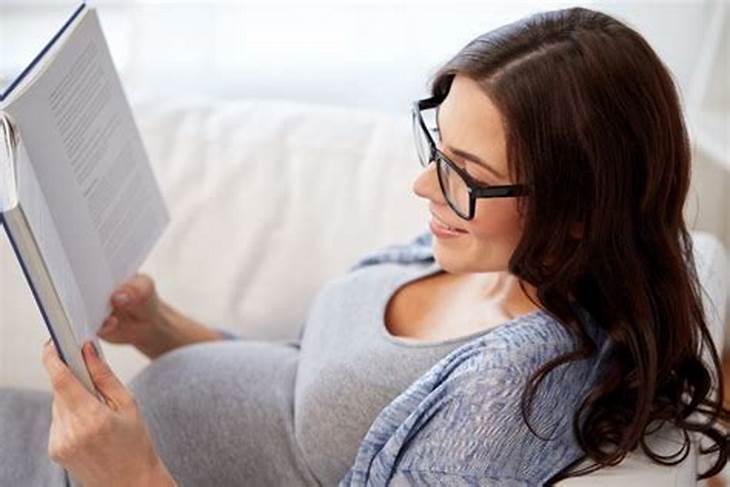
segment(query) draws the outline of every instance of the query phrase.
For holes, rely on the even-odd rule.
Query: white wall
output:
[[[155,2],[118,0],[89,2],[98,6],[116,61],[128,81],[179,92],[191,89],[229,96],[257,96],[294,98],[336,104],[361,105],[399,111],[424,87],[426,76],[471,38],[492,28],[538,10],[571,6],[575,2],[501,2],[456,0],[451,2],[322,0],[313,2],[255,1],[195,1]],[[578,2],[614,14],[640,29],[675,73],[683,91],[687,91],[711,14],[708,2],[653,2]],[[0,76],[12,76],[31,58],[78,1],[0,0]]]

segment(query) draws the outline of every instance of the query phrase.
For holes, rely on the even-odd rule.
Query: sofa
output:
[[[170,211],[172,221],[141,270],[154,277],[159,294],[184,312],[211,326],[230,330],[244,338],[289,341],[297,338],[313,297],[324,282],[345,272],[362,254],[396,242],[405,242],[427,229],[427,205],[413,194],[411,184],[420,170],[412,144],[408,113],[390,114],[358,109],[276,100],[251,99],[231,101],[199,96],[181,100],[141,94],[131,100],[147,150]],[[41,346],[48,336],[4,234],[0,232],[0,385],[48,389],[47,379],[40,361]],[[640,453],[633,453],[618,466],[561,483],[567,486],[637,485],[646,486],[694,485],[697,466],[696,444],[688,458],[677,467],[656,466]],[[694,230],[695,251],[716,346],[722,350],[728,288],[728,267],[724,246],[712,234]],[[127,382],[148,360],[130,347],[103,344],[103,351],[116,373]],[[660,441],[671,448],[671,430]]]

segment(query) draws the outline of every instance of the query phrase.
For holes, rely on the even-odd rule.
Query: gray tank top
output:
[[[483,331],[458,338],[434,342],[427,342],[392,335],[385,326],[384,317],[387,304],[397,289],[419,278],[431,275],[441,270],[436,261],[405,264],[387,263],[360,268],[328,282],[320,291],[311,306],[303,331],[295,390],[294,428],[299,446],[312,473],[325,485],[335,485],[347,472],[354,460],[360,443],[380,411],[450,351],[487,332]]]

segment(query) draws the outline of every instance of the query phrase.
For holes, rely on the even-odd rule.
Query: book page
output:
[[[16,148],[17,180],[17,193],[23,196],[21,207],[32,233],[36,244],[42,253],[44,262],[50,276],[68,276],[73,275],[73,270],[67,258],[50,210],[44,197],[24,146],[21,142]],[[89,334],[88,317],[81,292],[75,280],[71,279],[55,279],[54,284],[55,289],[67,315],[71,321],[76,337],[81,338]]]
[[[9,210],[17,205],[17,196],[15,166],[14,158],[17,142],[17,138],[9,115],[0,110],[0,212]]]
[[[169,218],[130,109],[103,36],[95,9],[88,9],[45,69],[19,97],[10,101],[4,109],[14,117],[70,267],[72,275],[53,275],[54,282],[63,287],[74,286],[63,280],[75,281],[84,303],[85,316],[74,316],[75,326],[85,328],[84,337],[93,334],[111,310],[107,300],[114,288],[137,270],[162,232]],[[26,195],[18,194],[21,203]]]

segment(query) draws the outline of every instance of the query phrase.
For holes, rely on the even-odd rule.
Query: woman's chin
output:
[[[433,252],[435,261],[437,262],[440,268],[449,273],[455,274],[457,273],[468,272],[469,265],[465,266],[464,257],[463,253],[460,254],[451,249],[443,249],[434,241]]]
[[[476,257],[465,249],[459,250],[440,245],[438,241],[434,240],[433,247],[433,255],[440,268],[447,272],[454,274],[465,273],[478,273],[501,272],[506,271],[508,267],[506,261],[501,263],[493,262],[487,257]]]

